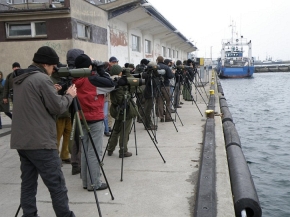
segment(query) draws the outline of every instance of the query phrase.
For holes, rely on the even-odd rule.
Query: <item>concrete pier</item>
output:
[[[132,157],[124,159],[123,181],[120,181],[121,175],[121,160],[118,156],[118,147],[112,156],[104,156],[104,169],[115,200],[112,200],[109,190],[97,191],[98,200],[100,205],[102,216],[115,217],[149,217],[193,216],[197,197],[196,192],[199,173],[201,152],[203,144],[204,128],[206,121],[205,112],[207,106],[210,84],[206,84],[205,88],[199,87],[198,93],[193,86],[193,93],[196,100],[197,106],[190,101],[184,101],[181,95],[181,101],[185,103],[178,110],[183,126],[177,116],[175,122],[178,132],[176,130],[172,122],[158,123],[157,137],[158,147],[166,162],[165,164],[142,124],[136,122],[137,156],[133,130],[128,145],[129,151],[133,153]],[[10,149],[10,137],[11,123],[10,119],[1,113],[3,127],[0,131],[0,216],[14,216],[19,205],[20,189],[20,163],[17,151]],[[216,216],[223,217],[235,217],[226,155],[219,106],[218,91],[215,91],[216,114],[214,117],[216,166],[215,170],[216,208]],[[99,216],[93,192],[89,192],[83,189],[79,175],[71,175],[71,165],[64,164],[62,168],[66,181],[68,192],[70,209],[74,212],[77,217],[90,217]],[[55,216],[48,191],[40,177],[37,196],[38,214],[42,217],[48,217]],[[106,146],[108,137],[104,137],[104,151]],[[202,117],[196,106],[202,111]],[[206,104],[199,93],[206,99]],[[172,117],[176,117],[173,112]],[[22,214],[21,210],[18,216]]]

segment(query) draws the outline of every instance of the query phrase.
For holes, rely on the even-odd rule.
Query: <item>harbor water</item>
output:
[[[264,217],[290,217],[290,211],[289,207],[290,203],[290,72],[282,73],[255,73],[252,78],[246,79],[221,79],[222,87],[237,130],[241,139],[242,149],[249,166],[256,188]]]

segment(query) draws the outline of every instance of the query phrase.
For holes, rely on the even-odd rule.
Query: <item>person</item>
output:
[[[57,130],[57,147],[58,151],[59,151],[61,143],[61,138],[63,138],[60,153],[60,157],[62,161],[62,163],[71,164],[71,160],[69,154],[69,144],[70,136],[72,128],[71,119],[71,115],[69,110],[68,110],[63,113],[57,116],[56,126]],[[60,90],[59,89],[58,94],[63,95],[65,90],[65,87],[67,87],[67,79],[66,79],[59,77],[57,73],[56,74],[54,69],[53,72],[51,76],[50,77],[54,83],[54,84],[58,84],[62,86],[64,88]],[[67,66],[60,63],[58,63],[57,66],[58,68],[62,67],[66,67]]]
[[[189,66],[189,67],[185,73],[183,93],[183,99],[187,101],[192,101],[193,98],[192,93],[192,87],[191,82],[193,82],[195,76],[193,66],[194,63],[192,59],[188,59],[186,62],[186,65]]]
[[[178,69],[175,74],[175,79],[176,81],[174,91],[174,108],[181,108],[180,104],[184,104],[181,102],[180,101],[180,93],[182,89],[182,80],[183,82],[182,77],[183,71],[182,69]],[[177,67],[182,65],[182,63],[179,59],[178,61],[177,59],[176,64]]]
[[[13,118],[11,130],[11,149],[17,149],[21,163],[21,206],[23,210],[23,216],[37,216],[36,200],[38,175],[40,175],[44,183],[47,187],[51,196],[53,209],[57,217],[75,217],[74,213],[69,209],[67,191],[63,174],[61,170],[61,161],[58,154],[56,143],[56,116],[67,110],[76,94],[76,89],[74,85],[70,86],[63,96],[57,94],[57,91],[50,77],[52,73],[54,66],[60,61],[56,51],[46,45],[38,49],[33,58],[33,63],[26,69],[20,69],[14,72],[13,87],[14,96],[13,99]]]
[[[70,147],[69,148],[71,156],[71,161],[72,169],[71,173],[72,175],[76,175],[80,173],[81,171],[81,153],[78,128],[78,125],[76,125],[75,133],[74,136],[74,140]],[[67,58],[67,64],[70,70],[71,69],[75,68],[75,60],[79,55],[84,54],[84,51],[80,49],[71,49],[67,51],[66,60]]]
[[[107,184],[102,182],[100,178],[101,175],[99,162],[93,147],[94,146],[100,159],[101,159],[102,155],[103,140],[104,128],[104,102],[105,98],[104,93],[99,93],[99,87],[113,88],[116,86],[108,74],[104,71],[103,65],[98,65],[96,71],[97,69],[97,74],[87,77],[73,79],[73,83],[75,84],[78,89],[78,97],[85,119],[80,121],[82,121],[82,127],[84,135],[83,138],[83,142],[81,150],[81,175],[83,188],[89,191],[93,191],[94,190],[92,186],[94,186],[96,190],[103,190],[107,188]],[[92,59],[85,54],[80,54],[75,60],[75,68],[88,68],[92,69]],[[86,126],[84,120],[87,123],[90,129],[90,135]],[[87,163],[90,167],[90,173],[88,172]],[[94,182],[91,184],[90,174]],[[90,140],[90,136],[91,135],[93,142],[93,145]]]
[[[119,60],[114,56],[111,56],[109,59],[109,63],[107,67],[105,69],[106,72],[110,74],[110,70],[113,65],[118,65]],[[108,124],[109,132],[111,132],[112,131],[113,119],[109,111],[108,116]],[[110,93],[107,98],[108,102],[108,110],[110,111],[111,104],[110,95]]]
[[[108,152],[108,156],[112,156],[113,152],[115,149],[119,139],[119,158],[130,157],[132,156],[132,153],[128,151],[127,145],[129,140],[129,135],[132,124],[132,119],[137,116],[137,108],[135,103],[131,100],[129,100],[131,96],[128,96],[127,104],[126,108],[125,127],[124,129],[124,122],[123,124],[124,118],[125,98],[125,94],[128,89],[128,85],[119,85],[126,78],[122,77],[118,80],[119,86],[120,87],[110,93],[111,103],[110,113],[115,120],[114,126],[112,132],[111,137],[109,140],[108,149],[107,147]],[[120,76],[124,75],[127,77],[132,77],[129,70],[124,70],[118,65],[113,65],[110,71],[110,75],[113,76],[117,75]],[[136,89],[132,89],[133,92]],[[127,94],[130,95],[130,93]]]
[[[169,83],[170,83],[169,80],[170,79],[174,77],[174,75],[169,67],[164,63],[164,59],[162,56],[158,56],[156,62],[157,60],[157,65],[159,65],[160,69],[164,69],[165,70],[165,74],[160,77],[163,78],[159,80],[159,85],[158,89],[159,89],[157,96],[157,101],[158,109],[157,114],[160,119],[161,122],[170,122],[172,121],[171,114],[171,110],[170,106],[171,102],[171,97]],[[164,118],[164,110],[165,112],[165,121]],[[165,104],[164,103],[163,99],[164,101],[165,99]]]
[[[3,96],[5,81],[5,79],[3,79],[3,74],[1,70],[0,73],[0,112],[3,112],[9,117],[12,119],[12,114],[11,116],[11,118],[9,114],[11,114],[9,111],[9,104],[7,103],[5,104],[3,100]],[[1,113],[0,114],[0,129],[2,129],[2,126]]]
[[[140,86],[136,87],[136,102],[140,116],[137,116],[137,121],[138,123],[142,123],[142,119],[145,120],[145,110],[144,112],[145,104],[145,99],[143,95],[144,89],[145,89],[145,85]],[[136,66],[135,73],[139,78],[142,78],[143,73],[145,70],[147,66],[147,65],[150,61],[146,59],[142,59],[138,65]],[[150,124],[147,123],[148,126],[147,126],[149,129]]]

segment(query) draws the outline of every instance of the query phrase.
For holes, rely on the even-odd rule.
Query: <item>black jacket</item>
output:
[[[160,84],[162,88],[163,84],[165,85],[163,86],[169,86],[170,81],[168,80],[174,77],[174,75],[169,67],[162,62],[158,62],[160,63],[156,63],[160,66],[160,69],[164,69],[165,70],[165,74],[163,75],[161,75],[163,79],[162,78],[162,82],[160,79]]]

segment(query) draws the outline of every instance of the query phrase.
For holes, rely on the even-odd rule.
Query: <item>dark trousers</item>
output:
[[[127,146],[129,139],[130,130],[132,125],[132,118],[128,119],[126,119],[125,131],[125,135],[123,137],[123,133],[124,127],[123,120],[115,120],[114,127],[110,140],[109,139],[108,151],[114,151],[117,145],[119,139],[119,148],[120,146],[119,154],[122,154],[123,152],[123,146],[124,148],[124,153],[128,151],[128,147]]]
[[[31,217],[36,215],[37,211],[36,203],[37,185],[38,175],[40,175],[44,183],[47,187],[50,193],[52,201],[53,208],[57,217],[75,217],[74,213],[69,210],[67,193],[67,189],[65,185],[65,180],[63,174],[61,170],[61,161],[58,155],[57,149],[45,149],[41,150],[18,150],[21,162],[21,177],[22,181],[21,186],[21,206],[23,210],[23,217]]]
[[[153,98],[148,98],[150,99],[145,99],[145,105],[144,109],[145,115],[145,123],[146,127],[148,127],[152,126],[152,118],[151,118],[153,103]]]
[[[158,93],[159,94],[157,98],[158,110],[158,117],[162,119],[164,119],[164,110],[165,112],[165,119],[167,120],[171,120],[171,110],[170,106],[171,100],[170,87],[168,86],[164,87],[161,87],[160,89],[162,96]],[[164,98],[165,102],[163,100]],[[163,106],[165,105],[166,107]]]

